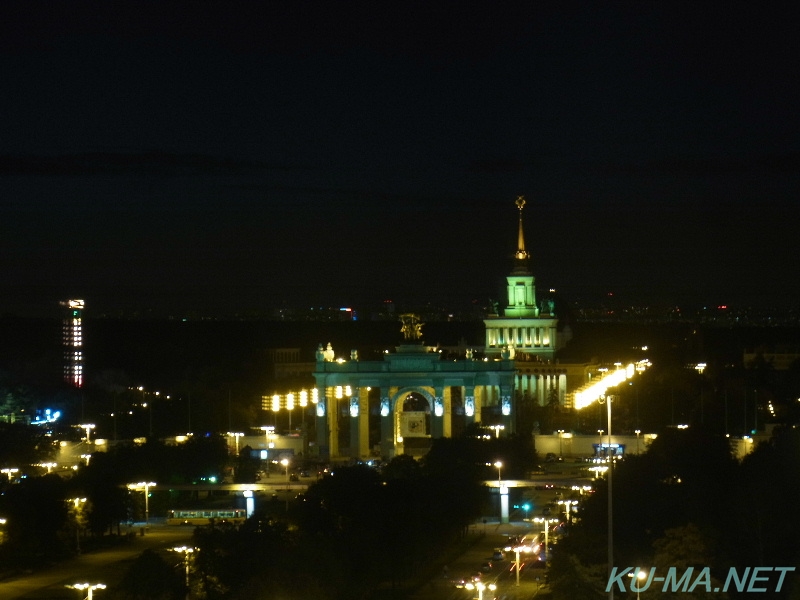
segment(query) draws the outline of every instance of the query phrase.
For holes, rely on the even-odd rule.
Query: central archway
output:
[[[427,396],[419,391],[403,391],[399,396],[396,404],[400,437],[403,441],[404,453],[416,456],[423,456],[431,447],[431,422],[432,402]]]

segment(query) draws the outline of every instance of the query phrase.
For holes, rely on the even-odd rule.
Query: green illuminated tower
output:
[[[535,279],[530,269],[530,256],[525,247],[523,224],[523,212],[526,202],[523,196],[519,196],[515,203],[519,212],[517,242],[512,270],[506,278],[507,284],[507,304],[501,314],[498,306],[484,321],[486,332],[485,353],[489,356],[513,358],[519,353],[525,353],[526,359],[549,361],[553,359],[557,348],[557,320],[551,302],[545,300],[540,307],[536,300]]]

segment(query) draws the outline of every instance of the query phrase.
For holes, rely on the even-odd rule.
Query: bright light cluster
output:
[[[262,396],[262,409],[274,412],[278,412],[284,408],[290,411],[294,409],[298,405],[302,408],[306,408],[310,400],[313,405],[318,403],[319,394],[317,388],[313,388],[310,392],[306,390],[301,390],[298,392],[289,392],[283,395],[279,394],[274,394],[271,396]]]
[[[619,363],[616,364],[617,368],[613,371],[607,373],[598,380],[576,392],[574,398],[574,407],[579,410],[604,397],[608,389],[615,387],[619,385],[628,379],[632,378],[635,373],[640,373],[650,366],[649,360],[642,360],[635,364],[631,363],[624,367]]]

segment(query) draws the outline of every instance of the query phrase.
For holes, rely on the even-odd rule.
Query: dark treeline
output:
[[[654,440],[646,455],[630,457],[615,467],[613,478],[613,518],[614,566],[655,568],[662,577],[674,566],[680,575],[689,567],[695,568],[692,584],[703,568],[710,568],[711,586],[723,589],[730,568],[797,567],[800,563],[800,514],[796,509],[800,478],[800,432],[792,427],[778,428],[769,442],[760,444],[741,461],[733,460],[726,437],[697,428],[667,431]],[[554,598],[591,600],[609,597],[606,588],[608,577],[608,493],[603,481],[592,496],[580,506],[579,519],[558,544],[552,558],[551,579]],[[706,585],[700,585],[692,592],[664,593],[662,583],[653,583],[647,591],[641,591],[641,598],[736,598],[750,596],[747,592],[738,592],[733,585],[725,592],[706,593]],[[780,593],[775,593],[777,578],[773,572],[771,582],[758,585],[770,591],[762,596],[789,599],[800,599],[800,575],[796,572],[787,577]],[[626,583],[626,592],[619,597],[633,597]]]

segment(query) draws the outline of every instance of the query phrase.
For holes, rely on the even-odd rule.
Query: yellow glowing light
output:
[[[317,388],[313,388],[311,392],[311,400],[313,404],[317,404],[319,400],[319,393]]]
[[[308,403],[308,392],[305,390],[301,390],[299,394],[299,405],[304,408],[307,407]]]
[[[281,402],[280,395],[276,394],[272,396],[271,403],[271,408],[273,412],[277,412],[280,410],[281,406]]]
[[[343,398],[343,390],[342,386],[336,386],[335,391],[335,399],[339,399]]]
[[[621,363],[616,363],[617,368],[613,371],[608,372],[604,369],[599,369],[599,372],[607,372],[591,384],[576,392],[574,398],[574,407],[579,410],[604,397],[607,390],[621,384],[626,380],[631,378],[638,372],[642,372],[651,365],[646,359],[635,364],[631,363],[623,367]]]
[[[286,396],[286,408],[290,411],[294,409],[295,405],[295,397],[293,393],[288,393]]]

